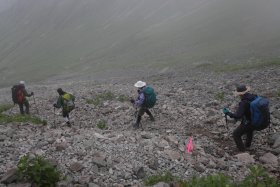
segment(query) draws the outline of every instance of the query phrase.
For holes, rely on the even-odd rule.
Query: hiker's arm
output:
[[[142,105],[144,102],[145,98],[144,93],[141,93],[138,98],[135,102],[135,106],[137,106],[137,107]]]
[[[61,108],[61,107],[63,103],[61,102],[63,102],[63,98],[60,96],[58,99],[56,104],[55,105],[56,108]]]
[[[242,118],[245,112],[246,102],[241,102],[240,101],[239,106],[236,112],[234,113],[229,112],[227,115],[231,118],[240,119]]]
[[[24,96],[29,97],[30,97],[34,94],[33,93],[32,91],[29,95],[26,90],[27,89],[23,89]]]

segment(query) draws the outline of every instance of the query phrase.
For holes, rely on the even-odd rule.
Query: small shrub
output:
[[[0,105],[0,113],[1,113],[8,110],[13,107],[13,105],[5,104],[4,105]]]
[[[276,93],[277,97],[280,97],[280,89],[276,91],[278,92]]]
[[[180,183],[180,187],[220,187],[232,187],[234,186],[231,181],[230,178],[222,174],[215,174],[217,175],[212,175],[205,177],[200,177],[202,178],[195,177],[191,180],[188,182],[184,181],[178,182]]]
[[[218,100],[223,101],[225,96],[225,93],[224,92],[220,92],[215,95],[215,99]]]
[[[113,100],[115,97],[113,93],[111,92],[105,92],[103,93],[98,95],[93,99],[86,99],[86,101],[88,104],[92,104],[96,106],[100,106],[104,101],[109,100]]]
[[[103,130],[107,128],[106,121],[104,120],[100,120],[97,124],[96,126],[100,129]]]
[[[277,180],[269,176],[267,172],[263,167],[254,165],[254,166],[249,167],[250,171],[250,175],[249,175],[237,186],[244,187],[279,187],[280,185],[280,183],[277,182]]]
[[[119,95],[117,98],[118,101],[123,102],[129,101],[129,97],[128,97],[124,95]]]
[[[149,177],[145,179],[144,184],[147,185],[154,185],[160,182],[167,182],[165,183],[171,182],[175,180],[175,177],[171,174],[168,172],[163,174],[158,175],[154,175]]]
[[[46,160],[43,157],[37,156],[35,158],[31,158],[28,156],[23,156],[20,160],[17,166],[18,170],[18,180],[21,181],[25,181],[36,184],[36,186],[41,187],[51,187],[55,186],[58,181],[60,180],[61,176],[60,172],[52,165]]]

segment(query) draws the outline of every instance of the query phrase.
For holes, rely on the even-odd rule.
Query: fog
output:
[[[230,63],[245,62],[250,59],[268,59],[279,58],[280,40],[280,0],[142,0],[0,0],[0,86],[9,85],[20,79],[31,81],[38,81],[55,76],[74,76],[94,74],[100,77],[116,74],[123,75],[123,71],[141,73],[149,69],[156,73],[167,67],[174,68],[184,66],[190,66],[199,62],[210,61],[214,63],[226,62]]]

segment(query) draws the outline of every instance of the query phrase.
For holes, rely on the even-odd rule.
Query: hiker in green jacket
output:
[[[75,102],[75,96],[64,91],[60,88],[58,88],[57,91],[59,95],[59,97],[57,101],[53,106],[56,108],[61,108],[62,106],[62,114],[64,118],[67,125],[70,125],[70,119],[69,115],[70,113],[75,107],[74,100]]]
[[[140,120],[141,122],[141,117],[146,113],[148,114],[151,120],[151,121],[155,121],[155,120],[149,109],[150,108],[151,108],[155,105],[156,99],[156,95],[154,92],[153,88],[150,87],[145,84],[147,83],[140,81],[139,81],[133,85],[137,88],[138,88],[138,96],[136,100],[132,99],[130,100],[133,105],[137,108],[139,108],[139,110],[137,113],[137,118],[136,123],[132,126],[135,128],[139,128]]]
[[[24,81],[20,81],[18,86],[17,87],[16,93],[17,105],[18,103],[20,110],[20,112],[23,116],[26,112],[26,114],[30,114],[29,109],[30,106],[27,97],[30,97],[34,95],[34,94],[32,91],[29,95],[25,88],[25,83]],[[24,105],[25,107],[25,112],[24,109]]]

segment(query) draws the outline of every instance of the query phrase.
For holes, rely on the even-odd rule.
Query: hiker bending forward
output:
[[[26,112],[26,114],[30,114],[29,109],[29,102],[27,98],[28,97],[30,97],[34,95],[34,94],[32,91],[29,95],[25,88],[25,83],[24,81],[20,81],[20,82],[17,89],[17,102],[19,106],[20,112],[23,116]],[[25,112],[24,109],[24,105],[25,107]]]
[[[237,119],[241,119],[241,124],[235,129],[233,133],[233,137],[238,149],[244,153],[245,149],[250,147],[253,137],[253,131],[257,129],[251,124],[251,120],[250,103],[258,96],[250,93],[249,94],[250,88],[245,86],[246,85],[238,85],[236,89],[235,96],[239,96],[241,100],[239,103],[239,107],[235,113],[230,112],[228,108],[223,108],[223,113],[231,118]],[[241,138],[244,134],[246,134],[246,137],[245,146]]]
[[[56,108],[61,108],[62,106],[62,114],[64,118],[66,123],[69,125],[70,125],[70,119],[69,114],[75,107],[74,100],[75,102],[75,97],[73,95],[63,91],[60,87],[57,91],[59,95],[59,97],[57,101],[53,106]]]
[[[154,117],[153,116],[149,110],[149,108],[152,108],[155,104],[156,100],[156,96],[152,87],[146,86],[146,83],[141,81],[139,81],[133,85],[137,88],[138,88],[138,96],[136,100],[132,99],[131,98],[131,103],[133,103],[136,108],[139,108],[139,110],[137,113],[137,118],[136,123],[132,126],[135,128],[139,128],[140,120],[141,122],[141,117],[146,113],[148,114],[151,120],[151,121],[155,121]]]

